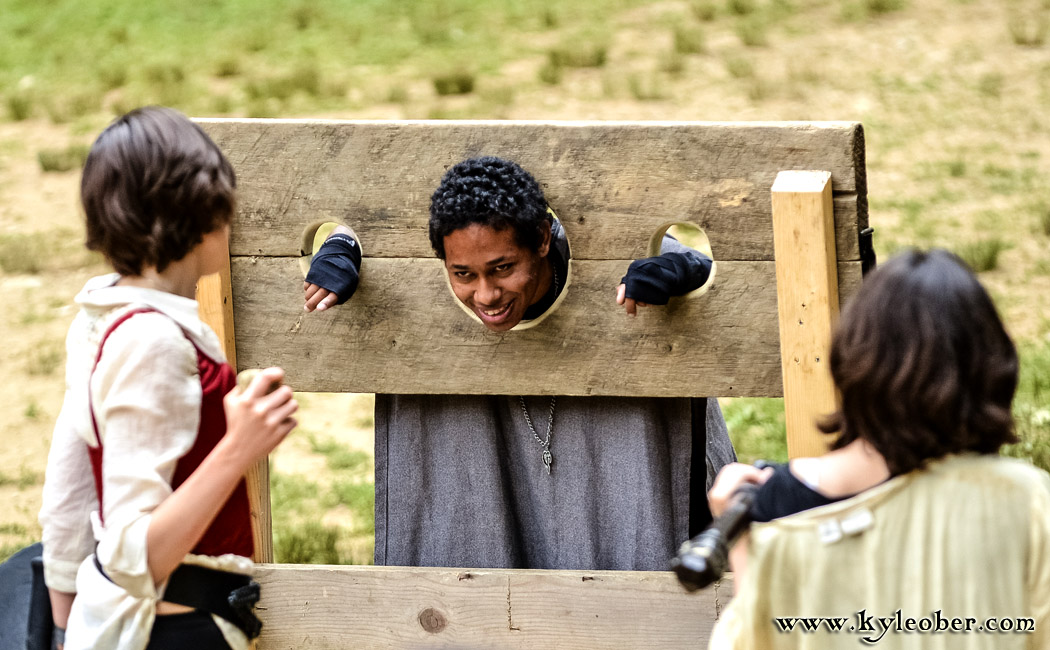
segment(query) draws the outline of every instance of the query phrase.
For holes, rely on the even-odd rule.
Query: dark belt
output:
[[[260,598],[260,587],[250,576],[193,565],[180,564],[171,574],[163,597],[164,601],[193,608],[219,616],[241,629],[250,640],[259,636],[263,624],[254,614],[253,608]],[[102,575],[109,579],[96,556],[94,560],[96,567]]]

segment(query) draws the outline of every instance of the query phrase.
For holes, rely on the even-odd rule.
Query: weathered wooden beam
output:
[[[828,440],[816,427],[817,419],[834,411],[837,406],[836,393],[829,370],[828,356],[832,331],[839,315],[839,285],[836,269],[835,243],[832,219],[831,174],[827,172],[784,171],[779,174],[772,188],[772,202],[776,252],[776,278],[779,312],[779,330],[782,359],[788,450],[791,457],[822,455],[827,450]]]
[[[233,298],[230,262],[227,254],[227,262],[220,272],[201,278],[196,289],[200,318],[213,329],[218,337],[228,362],[236,371],[237,363],[233,310]],[[258,562],[273,562],[272,523],[270,500],[268,459],[263,459],[247,472],[246,479],[255,553],[252,559]]]
[[[294,258],[233,258],[238,357],[245,367],[284,366],[289,384],[297,390],[312,392],[381,392],[410,393],[606,395],[639,396],[774,396],[782,394],[774,264],[770,262],[720,262],[712,288],[702,296],[674,299],[666,307],[642,308],[637,318],[630,318],[614,303],[614,289],[630,261],[574,261],[568,293],[562,305],[537,328],[500,334],[490,332],[462,311],[447,287],[443,265],[436,259],[364,259],[360,289],[348,303],[323,313],[303,313],[302,275]],[[838,265],[846,294],[860,282],[860,262]]]
[[[487,154],[513,159],[535,175],[565,226],[576,260],[643,257],[649,237],[660,226],[674,220],[696,223],[708,232],[716,260],[773,261],[769,188],[780,170],[817,168],[831,171],[834,178],[836,231],[840,261],[859,260],[858,231],[867,226],[862,128],[849,122],[745,123],[647,123],[380,121],[201,120],[201,124],[225,151],[238,171],[239,210],[230,247],[234,255],[297,256],[303,228],[321,218],[347,223],[361,236],[366,254],[373,257],[433,257],[426,232],[430,197],[447,168],[464,158]]]
[[[197,295],[199,318],[215,332],[227,360],[233,368],[237,367],[233,313],[231,274],[228,252],[227,260],[223,268],[217,273],[202,277],[197,286]]]
[[[321,650],[411,648],[549,648],[591,650],[611,648],[705,648],[717,614],[733,594],[730,576],[697,594],[686,593],[671,572],[610,572],[450,569],[437,568],[264,565],[257,568],[263,595],[257,610],[264,624],[259,643],[260,650]]]

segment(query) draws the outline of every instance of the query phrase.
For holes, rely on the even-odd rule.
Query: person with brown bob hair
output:
[[[201,128],[173,110],[161,107],[150,107],[135,110],[119,118],[100,135],[86,160],[81,183],[81,196],[86,218],[86,248],[102,253],[117,273],[128,277],[140,275],[144,267],[151,266],[161,273],[173,262],[181,259],[208,234],[230,225],[235,209],[235,173],[227,159]]]
[[[244,473],[294,429],[297,405],[279,367],[266,369],[244,390],[239,390],[215,333],[199,319],[194,289],[202,276],[218,272],[228,259],[227,246],[234,205],[235,172],[217,146],[201,129],[175,110],[149,106],[117,118],[96,140],[86,160],[82,182],[88,248],[101,252],[117,272],[90,280],[75,300],[80,309],[67,335],[67,391],[52,437],[41,509],[44,579],[49,591],[54,628],[53,646],[69,649],[247,648],[261,626],[251,610],[260,592],[250,578],[253,543]]]
[[[818,426],[836,437],[827,454],[762,469],[740,464],[728,465],[708,494],[713,514],[720,515],[743,484],[759,484],[750,512],[753,524],[731,552],[737,593],[716,626],[710,648],[827,648],[879,642],[889,633],[887,647],[954,648],[964,634],[966,648],[1050,648],[1050,474],[1027,463],[997,455],[1002,445],[1017,442],[1011,410],[1019,372],[1018,355],[987,292],[964,262],[945,250],[905,252],[871,273],[845,309],[833,338],[830,360],[832,378],[841,395],[841,407]],[[800,617],[817,621],[813,630],[791,629]]]
[[[936,250],[926,253],[913,250],[892,261],[861,288],[856,300],[844,314],[830,354],[831,373],[842,398],[842,407],[819,426],[823,432],[839,434],[831,448],[840,450],[863,438],[883,456],[891,474],[898,475],[923,467],[927,461],[953,453],[972,452],[994,455],[1002,445],[1017,442],[1010,408],[1018,380],[1018,355],[987,293],[963,262],[947,251]]]

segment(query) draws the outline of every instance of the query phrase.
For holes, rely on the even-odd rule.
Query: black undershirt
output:
[[[698,535],[712,523],[713,519],[707,497],[707,473],[708,469],[706,448],[707,436],[706,426],[707,418],[707,398],[690,398],[691,418],[690,500],[689,517],[689,537],[692,538]]]
[[[849,495],[837,498],[829,498],[812,489],[792,474],[787,464],[773,465],[774,471],[771,477],[758,489],[751,507],[750,514],[752,522],[759,523],[766,522],[810,509],[826,505],[849,498],[854,495]]]
[[[527,308],[521,320],[533,320],[547,311],[554,303],[558,295],[565,286],[568,266],[567,261],[562,259],[561,254],[552,246],[548,255],[552,269],[557,281],[552,281],[548,290],[538,301]],[[556,287],[558,291],[554,292]]]

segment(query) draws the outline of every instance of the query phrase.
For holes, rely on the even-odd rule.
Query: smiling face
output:
[[[508,331],[522,320],[527,308],[541,299],[549,289],[553,276],[547,256],[550,243],[550,231],[548,227],[537,251],[518,245],[513,228],[496,229],[488,225],[472,224],[452,232],[444,237],[445,264],[453,291],[458,299],[475,313],[487,328],[494,331]]]

